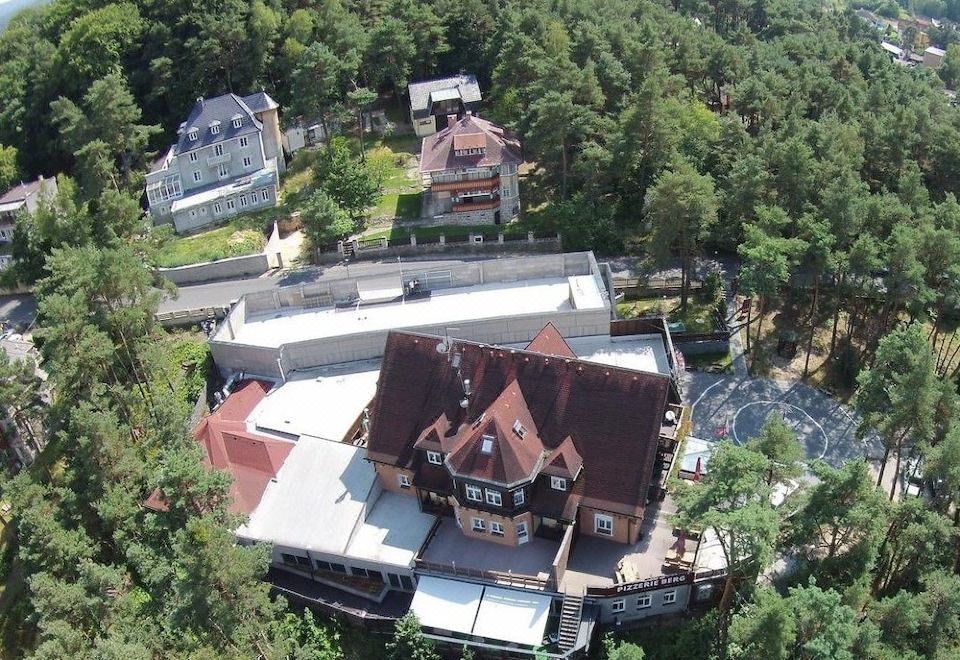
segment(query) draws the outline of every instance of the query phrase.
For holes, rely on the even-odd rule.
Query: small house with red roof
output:
[[[467,112],[463,117],[453,114],[447,116],[447,125],[441,130],[423,139],[420,158],[420,172],[426,187],[426,215],[441,218],[445,223],[462,224],[507,223],[518,215],[520,209],[518,166],[523,162],[519,141],[500,126]]]

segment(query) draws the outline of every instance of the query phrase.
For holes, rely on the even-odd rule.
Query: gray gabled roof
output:
[[[453,76],[431,80],[411,83],[408,88],[411,107],[415,112],[424,110],[429,107],[431,93],[442,90],[457,89],[460,97],[464,103],[480,102],[481,98],[481,93],[475,74],[460,74]]]
[[[243,101],[250,109],[253,113],[258,114],[268,110],[279,108],[279,104],[267,94],[263,90],[243,97]]]
[[[255,118],[252,110],[239,96],[231,93],[209,99],[199,98],[181,129],[176,148],[176,154],[184,153],[247,134],[258,133],[262,130],[262,123]],[[243,122],[240,128],[233,128],[232,119],[238,115]],[[220,122],[220,131],[216,134],[211,132],[210,125],[215,122]],[[199,137],[195,140],[189,140],[190,128],[196,128]]]

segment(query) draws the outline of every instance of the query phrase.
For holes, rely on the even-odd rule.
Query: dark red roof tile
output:
[[[633,515],[641,514],[650,485],[664,412],[673,391],[667,375],[624,369],[567,358],[455,340],[453,350],[460,354],[459,373],[436,348],[441,337],[394,331],[388,336],[375,400],[371,412],[371,428],[366,455],[372,460],[407,467],[414,466],[415,444],[428,427],[435,427],[442,446],[453,447],[462,427],[488,409],[514,381],[526,405],[539,440],[547,450],[558,450],[569,435],[572,446],[582,459],[583,499],[602,509]],[[467,409],[461,407],[463,378],[472,381]],[[568,466],[573,454],[562,452]]]

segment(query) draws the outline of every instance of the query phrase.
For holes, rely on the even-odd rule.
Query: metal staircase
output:
[[[558,643],[560,650],[565,652],[574,649],[577,643],[578,635],[582,617],[584,596],[583,592],[579,593],[564,592],[559,629],[559,638]]]

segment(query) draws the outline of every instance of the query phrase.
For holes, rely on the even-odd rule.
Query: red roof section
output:
[[[482,118],[472,115],[467,115],[455,123],[432,135],[425,137],[422,144],[420,169],[421,173],[439,172],[460,168],[492,166],[506,164],[521,164],[520,143],[516,138],[507,135],[504,129]],[[484,153],[457,155],[456,150],[483,148]]]
[[[257,506],[268,484],[277,474],[293,447],[294,443],[261,435],[247,430],[245,420],[272,387],[272,383],[258,380],[248,380],[240,383],[219,408],[199,422],[192,433],[204,448],[206,466],[229,472],[233,478],[230,490],[232,501],[230,511],[249,515]],[[145,502],[146,507],[158,510],[165,510],[164,495],[157,490]]]
[[[387,338],[376,398],[371,411],[371,427],[367,448],[368,459],[409,468],[415,467],[417,441],[439,443],[444,451],[453,451],[464,424],[472,424],[481,412],[488,411],[508,388],[515,388],[530,414],[529,432],[535,432],[543,447],[569,470],[576,466],[576,456],[581,456],[582,503],[627,515],[641,515],[652,478],[663,415],[674,392],[669,376],[596,364],[576,359],[455,340],[452,349],[460,355],[459,369],[451,367],[446,354],[436,353],[440,337],[394,331]],[[471,392],[466,410],[460,406],[463,395],[462,378],[471,380]],[[511,432],[512,418],[496,432]]]
[[[576,354],[552,323],[548,322],[527,346],[525,350],[548,355],[553,355],[572,358],[577,358]]]
[[[455,444],[448,457],[448,464],[457,475],[478,478],[506,485],[532,479],[546,452],[517,381],[513,380],[473,424],[463,424],[457,432]]]

